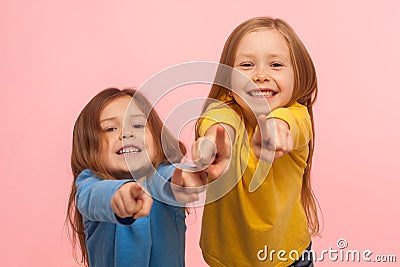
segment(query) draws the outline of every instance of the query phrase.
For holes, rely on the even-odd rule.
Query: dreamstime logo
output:
[[[257,252],[257,259],[260,261],[274,261],[278,260],[284,262],[291,261],[295,261],[299,259],[306,261],[322,262],[328,260],[334,262],[378,262],[395,263],[397,259],[396,255],[375,254],[372,250],[366,249],[368,250],[347,249],[349,245],[348,241],[344,238],[339,238],[336,243],[337,249],[330,247],[321,251],[322,252],[318,253],[312,249],[304,251],[301,256],[297,250],[286,251],[284,250],[270,250],[266,244],[263,249],[262,249]]]
[[[267,115],[270,111],[268,103],[265,98],[255,98],[244,92],[247,90],[254,90],[258,88],[248,77],[239,71],[229,66],[220,63],[199,61],[201,62],[190,62],[169,67],[151,77],[142,84],[138,89],[149,101],[153,108],[165,97],[184,86],[189,86],[195,84],[200,84],[217,85],[232,91],[248,105],[256,117],[261,114]],[[222,101],[205,97],[199,97],[195,98],[190,98],[175,105],[170,110],[165,121],[165,125],[177,138],[186,124],[205,116],[201,113],[204,103],[212,103],[218,107],[231,108]],[[199,205],[203,205],[214,201],[222,197],[230,191],[237,183],[243,175],[244,170],[231,168],[232,172],[225,176],[215,180],[207,185],[197,188],[190,188],[200,192],[204,192],[207,186],[207,190],[213,190],[218,193],[208,195],[205,204],[202,200],[194,203],[194,206]],[[260,160],[251,180],[249,187],[250,192],[255,191],[262,183],[268,174],[271,164],[261,161]],[[185,158],[179,166],[184,168],[188,171],[194,170],[191,159]],[[179,205],[176,201],[165,199],[160,199],[161,193],[158,195],[151,192],[155,191],[147,189],[158,200],[171,205]],[[168,147],[174,146],[178,148],[179,144],[169,144],[161,140],[163,149],[166,155],[168,155]],[[132,176],[135,177],[134,169],[135,161],[126,160],[128,167],[131,171]],[[157,185],[161,191],[165,183]],[[272,159],[275,152],[271,149]],[[186,144],[188,148],[192,144]],[[235,88],[231,88],[233,83]],[[233,180],[232,177],[238,177]]]
[[[346,239],[342,238],[341,238],[337,240],[337,247],[340,249],[344,249],[348,247],[348,244]]]

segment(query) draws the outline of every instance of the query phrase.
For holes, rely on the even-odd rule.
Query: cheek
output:
[[[251,76],[247,76],[250,74],[243,73],[238,70],[235,69],[232,73],[231,78],[231,88],[230,88],[232,91],[237,93],[240,94],[243,89],[249,86],[250,83],[251,85],[251,80],[248,78]]]
[[[107,161],[110,157],[111,152],[110,145],[109,147],[108,143],[107,143],[103,145],[102,154],[102,158]]]
[[[293,88],[294,88],[292,83],[290,83],[286,85],[285,95],[292,96],[293,92]]]
[[[278,81],[279,85],[278,86],[285,92],[282,92],[286,95],[290,95],[290,97],[293,93],[294,85],[294,77],[290,75],[285,75],[281,77],[280,76]]]
[[[110,145],[110,141],[108,137],[107,139],[105,136],[105,138],[101,140],[100,151],[101,158],[106,162],[103,163],[107,163],[110,158],[112,153],[113,153],[112,149]]]
[[[289,90],[290,94],[294,93],[293,92],[294,86],[294,81],[295,79],[294,74],[292,71],[285,80],[287,81],[287,86]]]
[[[145,140],[146,152],[149,159],[153,162],[155,159],[155,143],[153,138],[151,134],[147,129],[145,135]]]

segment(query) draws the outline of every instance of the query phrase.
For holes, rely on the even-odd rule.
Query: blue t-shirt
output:
[[[159,166],[155,175],[148,179],[146,189],[153,195],[153,204],[149,216],[139,218],[134,221],[128,218],[118,218],[111,208],[111,199],[115,192],[124,184],[128,182],[135,182],[131,179],[123,180],[103,180],[98,177],[89,169],[84,170],[78,177],[76,181],[77,191],[76,202],[83,219],[90,267],[98,267],[119,266],[123,267],[136,266],[150,266],[154,267],[163,266],[184,266],[185,250],[185,210],[182,204],[175,206],[168,180],[171,176],[175,168],[171,165],[164,164]]]

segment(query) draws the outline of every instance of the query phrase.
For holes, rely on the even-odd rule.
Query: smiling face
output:
[[[151,133],[147,125],[147,121],[145,116],[133,100],[131,104],[132,97],[128,96],[123,96],[113,100],[104,108],[100,114],[100,123],[103,134],[102,142],[102,156],[105,165],[108,171],[118,178],[130,178],[132,176],[137,179],[141,178],[149,174],[153,169],[152,163],[155,159],[154,141]]]
[[[239,104],[250,123],[256,123],[252,112],[259,113],[263,113],[267,110],[266,103],[267,101],[271,110],[285,106],[290,100],[292,96],[294,84],[294,73],[289,48],[283,36],[276,29],[260,28],[247,34],[240,42],[237,48],[233,67],[241,73],[232,73],[232,87],[234,100]]]

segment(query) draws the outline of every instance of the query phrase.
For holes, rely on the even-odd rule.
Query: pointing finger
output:
[[[192,151],[193,151],[192,155],[193,161],[196,166],[200,170],[202,170],[206,168],[214,161],[216,153],[216,146],[214,142],[210,139],[206,137],[201,137],[195,142],[195,146]]]
[[[140,217],[142,217],[149,216],[153,201],[151,197],[147,193],[143,193],[142,199],[138,199],[137,202],[138,205],[141,205],[141,209],[135,214],[133,218],[136,219]]]
[[[216,153],[225,155],[226,151],[226,136],[227,134],[223,126],[218,126],[216,133],[216,138],[215,142],[216,146]]]

